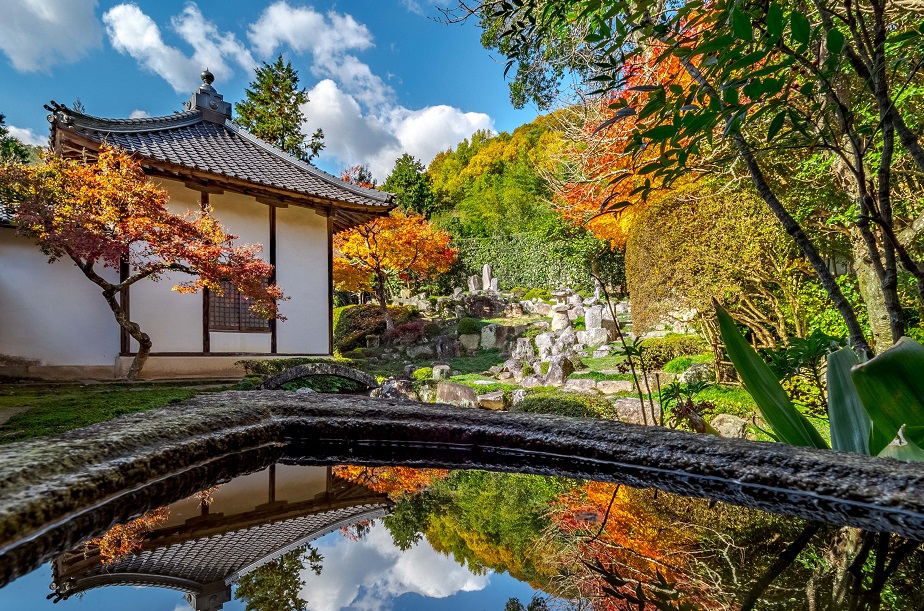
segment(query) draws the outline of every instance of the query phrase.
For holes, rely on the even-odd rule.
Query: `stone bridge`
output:
[[[291,367],[274,376],[267,378],[260,387],[266,390],[276,390],[286,383],[303,378],[313,376],[335,376],[352,380],[362,385],[369,391],[380,386],[374,377],[362,371],[346,366],[333,363],[311,363]]]

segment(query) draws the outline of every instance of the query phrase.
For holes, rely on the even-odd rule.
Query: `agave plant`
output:
[[[851,348],[841,348],[827,357],[828,414],[832,449],[876,456],[887,456],[903,460],[924,460],[924,345],[904,336],[891,348],[863,363]],[[731,316],[716,303],[719,327],[728,354],[746,388],[777,439],[788,444],[828,449],[828,445],[815,427],[793,404],[771,369],[751,346],[737,328]]]

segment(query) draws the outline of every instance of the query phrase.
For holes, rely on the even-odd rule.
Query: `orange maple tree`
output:
[[[361,164],[357,164],[345,169],[340,173],[339,178],[344,181],[360,186],[371,189],[375,189],[377,185],[377,181],[373,177],[371,171],[367,166]]]
[[[449,470],[439,469],[418,469],[400,466],[390,467],[367,467],[351,465],[339,465],[332,468],[333,474],[338,477],[367,487],[375,492],[387,494],[391,496],[399,496],[403,494],[413,494],[421,491],[430,486],[434,480],[444,478],[449,475]]]
[[[114,526],[100,537],[89,540],[85,544],[85,553],[89,555],[95,547],[102,564],[110,564],[130,554],[140,550],[146,535],[154,530],[157,526],[166,521],[169,516],[169,507],[160,507],[144,514],[140,517],[125,523]]]
[[[208,209],[180,216],[167,211],[168,193],[149,180],[138,161],[117,149],[101,147],[97,163],[84,163],[52,156],[34,167],[8,161],[0,164],[0,205],[8,212],[20,235],[35,240],[50,262],[70,258],[86,277],[102,289],[103,296],[119,325],[138,342],[138,350],[127,375],[130,380],[137,377],[151,350],[152,340],[120,307],[118,297],[123,290],[144,279],[155,280],[171,272],[185,273],[191,278],[172,287],[178,292],[189,293],[204,287],[221,294],[221,281],[230,280],[250,303],[254,312],[267,318],[278,317],[277,301],[284,298],[279,288],[267,282],[274,268],[258,257],[261,245],[235,245],[236,236],[226,233]],[[121,269],[124,265],[128,272],[118,283],[107,280],[98,268]]]
[[[651,96],[658,95],[657,87],[689,88],[692,82],[675,56],[655,62],[660,50],[654,44],[643,62],[637,58],[623,66],[624,87],[605,97],[595,99],[584,106],[576,107],[565,113],[564,128],[571,145],[563,150],[566,172],[553,180],[554,199],[558,212],[569,222],[586,227],[600,239],[607,240],[614,246],[624,246],[633,225],[652,198],[643,199],[639,189],[650,179],[646,176],[659,168],[661,151],[656,147],[648,147],[636,154],[627,153],[637,121],[645,116],[645,107]],[[642,109],[637,115],[621,109],[626,102],[629,107]]]
[[[387,309],[387,282],[391,277],[407,281],[426,278],[448,271],[457,256],[457,250],[450,246],[451,234],[436,228],[421,215],[395,210],[387,217],[378,218],[353,229],[338,233],[334,238],[335,257],[333,261],[334,284],[336,289],[350,291],[370,291],[376,294],[388,329],[394,328],[394,323]]]

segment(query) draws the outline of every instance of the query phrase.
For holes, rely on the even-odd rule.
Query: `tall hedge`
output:
[[[593,290],[594,283],[590,273],[594,268],[610,289],[620,291],[625,283],[624,254],[622,250],[611,250],[607,244],[587,234],[571,238],[550,239],[539,233],[522,233],[492,238],[455,239],[453,245],[459,252],[456,281],[465,287],[465,276],[480,275],[484,264],[490,264],[501,290],[509,290],[515,287],[555,289],[561,285],[577,290]]]

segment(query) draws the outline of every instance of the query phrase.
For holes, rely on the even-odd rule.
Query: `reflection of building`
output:
[[[144,537],[140,551],[104,565],[96,553],[87,555],[83,547],[61,554],[53,562],[53,585],[56,602],[87,590],[111,585],[153,586],[185,591],[195,611],[215,611],[231,599],[231,585],[241,577],[288,552],[339,528],[384,515],[389,503],[385,495],[375,493],[364,487],[332,477],[329,468],[277,465],[266,470],[236,479],[219,488],[209,506],[194,496],[171,505],[169,518]]]

